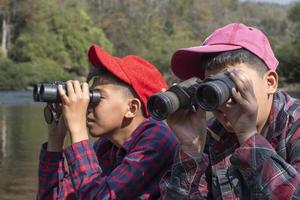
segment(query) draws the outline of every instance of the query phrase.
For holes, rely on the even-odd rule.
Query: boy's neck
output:
[[[138,117],[133,119],[131,119],[133,120],[127,123],[124,123],[124,126],[122,127],[113,134],[110,137],[109,135],[109,140],[117,146],[120,147],[122,147],[124,144],[132,134],[134,131],[145,119],[144,117]]]
[[[263,122],[259,125],[258,125],[257,129],[258,133],[262,134],[265,130],[266,126],[268,125],[271,112],[271,108],[272,110],[274,96],[272,95],[270,99],[268,104],[264,107],[266,107],[266,109],[264,113],[265,114]]]

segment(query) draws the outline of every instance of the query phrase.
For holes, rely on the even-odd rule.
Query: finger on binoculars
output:
[[[69,98],[73,98],[75,95],[75,93],[73,85],[73,82],[74,81],[70,80],[66,82],[67,95]]]
[[[89,87],[88,83],[84,82],[82,85],[82,91],[84,95],[88,95],[89,97]]]
[[[62,103],[65,104],[69,103],[69,100],[67,94],[66,96],[66,92],[63,88],[62,85],[58,85],[58,89],[61,99]]]
[[[76,80],[72,81],[72,83],[74,88],[75,94],[81,94],[82,93],[81,86],[78,80]]]
[[[238,92],[242,97],[246,99],[250,99],[254,96],[253,83],[249,76],[244,71],[236,69],[233,69],[230,73],[230,75],[231,79],[235,82],[236,88]],[[234,94],[237,94],[235,91]],[[237,97],[239,96],[238,94]]]
[[[244,100],[244,99],[241,94],[242,93],[238,92],[234,87],[232,90],[232,96],[236,103],[237,101],[238,104],[242,104]],[[227,105],[227,107],[231,107],[231,105]]]

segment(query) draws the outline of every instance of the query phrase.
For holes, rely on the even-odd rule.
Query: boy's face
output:
[[[87,125],[89,129],[90,134],[95,137],[105,136],[109,136],[113,134],[119,130],[123,126],[124,116],[128,109],[128,102],[130,99],[124,90],[124,87],[115,84],[111,82],[109,77],[102,76],[100,81],[99,77],[94,78],[93,84],[90,89],[96,89],[100,90],[101,98],[100,102],[96,106],[92,106],[88,108],[87,119]]]
[[[213,75],[218,73],[227,68],[233,68],[233,67],[237,68],[241,70],[252,80],[254,93],[257,101],[258,107],[257,119],[256,124],[257,124],[257,128],[261,127],[265,122],[267,120],[269,113],[267,112],[267,108],[269,108],[270,100],[269,93],[267,89],[268,85],[268,82],[266,76],[262,77],[253,69],[249,66],[250,65],[245,63],[241,63],[233,66],[228,66],[225,68],[216,70],[212,70],[206,71],[205,75],[205,79],[208,75]],[[228,120],[225,111],[224,113],[225,107],[227,103],[233,103],[231,98],[225,103],[225,104],[213,112],[213,114],[216,118],[223,126],[228,132],[234,132],[232,126]]]

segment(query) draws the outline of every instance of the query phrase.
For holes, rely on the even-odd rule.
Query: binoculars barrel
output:
[[[231,92],[235,85],[233,81],[224,73],[219,74],[210,76],[202,82],[200,79],[194,78],[189,79],[171,87],[170,89],[164,92],[158,93],[151,96],[148,101],[147,107],[151,117],[157,120],[163,120],[167,118],[169,114],[171,114],[180,109],[185,109],[193,107],[191,106],[199,107],[206,111],[211,111],[215,110],[224,104],[231,96]]]
[[[57,82],[53,83],[39,83],[35,85],[34,84],[33,94],[33,98],[35,102],[43,102],[56,103],[61,102],[61,100],[58,91],[58,85],[62,85],[63,89],[66,90],[66,86],[65,82]],[[99,103],[101,96],[101,95],[99,90],[90,90],[89,94],[90,100],[90,104],[95,104]]]

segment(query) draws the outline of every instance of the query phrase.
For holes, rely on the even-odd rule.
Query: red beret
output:
[[[147,102],[149,97],[155,93],[161,92],[163,88],[167,89],[167,85],[163,77],[156,67],[155,67],[147,61],[140,57],[133,55],[129,55],[123,58],[114,57],[100,47],[96,45],[92,45],[88,52],[88,57],[91,64],[96,68],[104,67],[114,75],[132,87],[138,96],[142,103],[144,107],[144,112],[147,117],[149,117],[149,114],[147,110]]]

